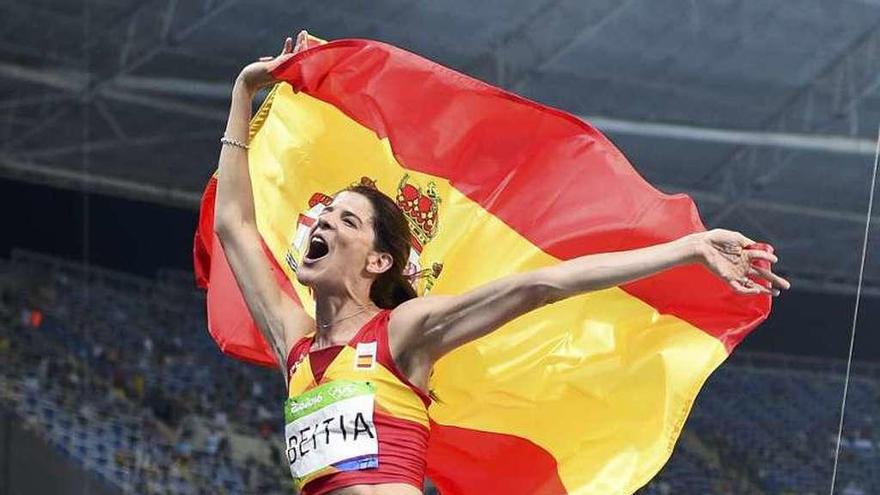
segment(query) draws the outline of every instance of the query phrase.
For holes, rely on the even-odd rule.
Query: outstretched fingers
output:
[[[764,250],[760,249],[745,249],[743,252],[749,260],[750,264],[756,260],[762,260],[767,261],[772,264],[778,262],[778,257],[774,254]]]
[[[287,37],[284,42],[281,51],[277,57],[269,56],[265,56],[259,57],[259,61],[263,62],[267,62],[290,53],[294,53],[294,48],[293,41],[291,37]],[[299,42],[299,35],[297,40],[297,49]]]
[[[759,277],[769,282],[772,287],[779,289],[789,289],[791,285],[786,279],[772,272],[771,270],[757,266],[752,266],[750,270],[750,275]]]
[[[294,52],[295,53],[308,48],[308,34],[306,30],[302,30],[297,34]]]

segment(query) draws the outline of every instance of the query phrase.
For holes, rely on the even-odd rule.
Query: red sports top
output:
[[[383,310],[366,323],[345,346],[336,346],[309,353],[314,336],[303,337],[292,348],[287,361],[289,397],[295,397],[313,388],[334,380],[349,380],[371,382],[376,386],[373,418],[378,439],[378,467],[365,469],[333,472],[309,481],[301,488],[302,495],[321,495],[337,489],[359,484],[404,483],[423,489],[429,431],[428,408],[431,399],[413,384],[399,371],[391,355],[388,340],[388,325],[390,310]]]

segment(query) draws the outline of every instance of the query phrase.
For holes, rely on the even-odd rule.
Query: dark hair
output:
[[[377,189],[368,185],[356,185],[343,190],[363,195],[370,203],[373,210],[374,250],[390,254],[394,262],[389,270],[379,275],[372,285],[370,291],[370,298],[379,308],[392,309],[404,302],[417,296],[416,291],[404,273],[411,247],[411,233],[407,219],[395,201]]]

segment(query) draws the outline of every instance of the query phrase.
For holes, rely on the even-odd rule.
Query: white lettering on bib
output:
[[[332,472],[358,470],[378,467],[378,440],[373,418],[375,395],[375,386],[368,382],[337,380],[319,386],[285,402],[285,433],[288,459],[292,476],[300,487],[313,479]]]

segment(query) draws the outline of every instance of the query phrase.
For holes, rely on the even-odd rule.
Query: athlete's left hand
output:
[[[252,92],[278,82],[272,72],[277,67],[291,58],[297,53],[310,47],[308,33],[303,29],[297,36],[295,44],[292,38],[286,38],[283,44],[281,52],[278,56],[272,57],[262,57],[257,61],[250,64],[243,69],[237,79],[248,90]]]
[[[738,232],[722,229],[714,229],[697,235],[697,252],[700,262],[722,279],[739,294],[766,294],[779,295],[781,289],[789,289],[791,285],[787,280],[774,273],[769,269],[757,266],[758,261],[763,260],[775,265],[778,259],[775,255],[761,249],[750,248],[757,243]]]

